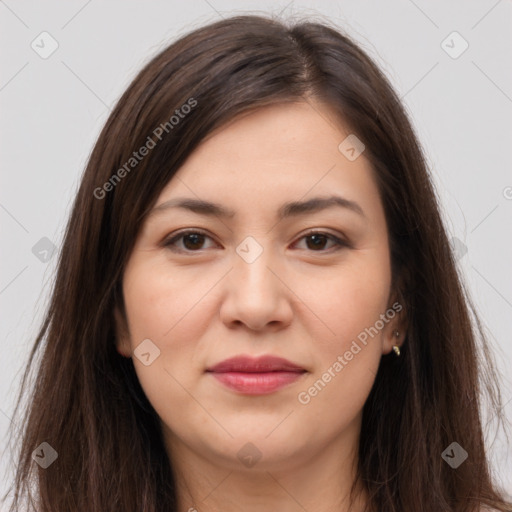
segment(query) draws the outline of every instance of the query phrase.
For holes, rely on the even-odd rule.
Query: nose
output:
[[[220,318],[229,328],[238,327],[242,324],[252,330],[262,330],[277,331],[287,326],[291,323],[293,315],[293,309],[292,305],[293,293],[287,285],[282,267],[271,254],[270,250],[264,249],[258,258],[251,262],[246,261],[235,252],[233,256],[233,269],[225,276],[223,298],[220,310]]]

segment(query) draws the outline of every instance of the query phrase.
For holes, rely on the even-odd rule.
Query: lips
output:
[[[300,366],[285,359],[273,356],[263,356],[258,358],[254,358],[246,356],[237,356],[221,362],[205,370],[225,386],[240,393],[254,395],[271,393],[299,379],[304,374],[308,372]]]
[[[287,371],[296,372],[304,372],[305,369],[285,359],[273,356],[262,356],[258,358],[254,358],[246,356],[237,356],[221,362],[207,370],[208,371],[216,373],[235,372],[254,373]]]

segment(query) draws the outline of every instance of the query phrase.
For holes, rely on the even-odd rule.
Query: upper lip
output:
[[[304,372],[306,370],[300,366],[283,358],[268,355],[258,357],[242,356],[236,356],[225,360],[211,367],[207,368],[208,372],[222,373],[231,372],[258,373],[283,371],[296,372]]]

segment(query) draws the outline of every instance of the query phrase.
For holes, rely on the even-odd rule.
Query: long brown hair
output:
[[[501,511],[512,511],[493,484],[486,456],[480,394],[485,395],[496,420],[502,420],[500,391],[485,336],[457,270],[422,150],[404,108],[382,72],[351,39],[326,23],[301,22],[291,25],[275,19],[256,16],[236,16],[197,29],[163,50],[146,65],[119,100],[101,132],[85,169],[65,234],[49,309],[30,354],[21,386],[15,421],[23,430],[12,435],[19,447],[11,511],[19,510],[23,502],[31,503],[37,512],[176,511],[176,482],[165,450],[158,417],[138,383],[132,360],[116,353],[114,307],[123,308],[121,283],[124,269],[141,226],[159,194],[185,160],[207,135],[238,115],[265,105],[315,98],[325,103],[364,144],[378,183],[389,229],[393,284],[407,313],[408,327],[401,357],[384,356],[363,412],[358,474],[371,499],[368,511],[405,512],[478,511],[484,503]],[[58,453],[57,459],[45,469],[35,463],[31,454],[45,441]],[[441,455],[455,441],[469,454],[467,460],[454,470]]]

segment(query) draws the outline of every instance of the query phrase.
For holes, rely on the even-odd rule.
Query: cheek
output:
[[[368,253],[366,258],[362,256],[352,265],[348,265],[333,272],[331,279],[322,281],[322,292],[309,295],[311,308],[324,326],[315,341],[316,370],[301,388],[302,395],[298,396],[298,403],[307,410],[308,417],[320,427],[322,422],[331,421],[332,426],[339,426],[340,421],[346,422],[355,419],[367,399],[376,376],[382,353],[382,334],[384,326],[395,315],[388,312],[388,300],[391,279],[389,265],[385,253],[377,255]],[[311,323],[310,332],[315,327]],[[315,319],[314,324],[321,323]]]
[[[338,266],[331,268],[327,274],[322,277],[303,274],[298,282],[296,287],[306,307],[310,308],[310,313],[301,315],[301,319],[308,319],[308,329],[310,333],[316,332],[315,343],[326,356],[330,357],[348,349],[352,341],[376,323],[387,308],[391,282],[390,265],[385,251],[380,252],[369,251],[361,251],[349,260]],[[311,286],[316,281],[318,286]]]
[[[145,339],[150,339],[158,348],[159,354],[149,366],[145,366],[135,356],[133,360],[140,382],[150,401],[158,403],[162,396],[173,397],[181,397],[183,390],[180,384],[188,389],[193,383],[194,376],[204,371],[204,361],[200,358],[202,349],[200,343],[217,313],[211,302],[214,298],[214,287],[219,278],[215,271],[198,279],[197,273],[190,268],[170,269],[169,263],[163,257],[156,261],[144,261],[135,258],[126,270],[123,285],[127,315],[129,323],[130,340],[132,351]]]
[[[208,315],[208,297],[204,295],[211,289],[215,282],[212,277],[199,280],[190,272],[175,271],[170,275],[168,266],[161,263],[151,265],[135,261],[133,267],[127,269],[125,273],[124,289],[125,301],[130,330],[132,351],[136,349],[142,340],[149,339],[158,347],[159,354],[147,367],[135,355],[133,358],[136,374],[143,390],[151,404],[164,423],[179,429],[175,411],[180,410],[180,422],[190,410],[191,399],[188,390],[193,388],[194,377],[203,370],[198,359],[198,343],[211,321]]]
[[[207,276],[201,279],[197,279],[197,275],[189,271],[174,270],[170,273],[168,263],[160,262],[152,265],[134,262],[134,271],[127,269],[125,276],[125,299],[130,329],[132,346],[136,346],[138,340],[146,338],[154,339],[155,343],[164,346],[176,344],[189,345],[187,331],[201,326],[196,322],[203,317],[196,312],[202,308],[202,300],[208,290],[213,286],[214,282]],[[194,316],[194,322],[189,321]]]

